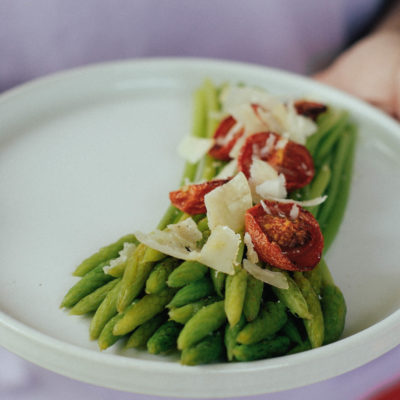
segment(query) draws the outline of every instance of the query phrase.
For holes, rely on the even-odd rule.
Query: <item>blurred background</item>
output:
[[[226,59],[260,64],[305,74],[313,72],[328,64],[341,51],[370,27],[382,10],[383,2],[375,0],[337,0],[333,2],[277,0],[202,0],[116,0],[112,1],[96,0],[38,0],[34,2],[26,0],[1,0],[0,5],[0,90],[4,90],[28,80],[61,70],[98,62],[141,57],[187,56]]]
[[[327,2],[312,0],[117,0],[110,1],[101,0],[0,0],[0,92],[35,78],[63,70],[100,62],[147,57],[203,57],[248,62],[308,75],[324,70],[319,79],[360,96],[394,115],[399,104],[392,92],[391,69],[383,77],[378,77],[375,87],[369,68],[379,71],[383,62],[387,68],[398,61],[397,38],[375,35],[375,26],[392,15],[398,17],[398,2],[374,0],[338,0]],[[77,382],[42,369],[0,348],[0,400],[93,399],[155,399],[155,397],[123,393]],[[255,400],[264,399],[359,399],[366,398],[376,390],[400,378],[400,346],[374,361],[358,369],[327,381],[280,393],[251,397]],[[354,88],[355,73],[360,72],[360,64],[367,68],[365,80]],[[344,62],[349,73],[343,77],[340,67]],[[365,91],[366,86],[373,88]]]

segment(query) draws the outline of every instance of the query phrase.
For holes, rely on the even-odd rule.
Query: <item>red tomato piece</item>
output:
[[[327,110],[327,106],[321,103],[304,100],[299,100],[295,102],[294,106],[298,114],[302,115],[309,118],[316,120],[319,115]]]
[[[220,160],[227,161],[231,160],[230,153],[232,149],[240,137],[242,137],[244,133],[244,129],[239,129],[235,132],[233,129],[237,122],[233,116],[228,116],[220,123],[215,132],[213,136],[214,140],[214,146],[209,150],[208,154],[214,158]],[[250,104],[256,116],[262,121],[259,115],[259,110],[261,109],[265,111],[265,109],[259,105],[255,104]]]
[[[306,271],[312,269],[317,265],[321,258],[324,242],[322,234],[318,223],[311,213],[298,206],[293,203],[281,203],[273,201],[264,201],[264,206],[259,204],[246,211],[245,219],[245,228],[251,237],[255,249],[260,259],[272,266],[286,270]],[[292,207],[298,207],[298,213],[292,211]]]
[[[198,184],[190,185],[185,186],[178,190],[170,192],[169,195],[171,203],[177,208],[186,213],[192,215],[194,215],[206,213],[206,209],[204,201],[204,196],[211,191],[216,188],[228,182],[231,179],[219,179]]]
[[[314,176],[314,166],[312,157],[305,146],[299,144],[289,140],[283,148],[277,148],[277,143],[282,137],[276,133],[270,132],[262,132],[249,136],[246,140],[238,156],[238,165],[239,169],[250,179],[250,170],[253,160],[253,156],[256,156],[270,164],[278,173],[282,173],[285,177],[286,181],[286,189],[289,191],[303,187],[310,183]]]
[[[214,140],[214,144],[209,151],[208,154],[214,158],[219,160],[228,161],[232,158],[229,155],[230,152],[239,138],[244,134],[243,128],[236,132],[235,131],[231,137],[230,133],[237,122],[232,116],[228,116],[228,117],[221,121],[213,136]]]

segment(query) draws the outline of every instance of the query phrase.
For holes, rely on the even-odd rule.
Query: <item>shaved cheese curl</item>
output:
[[[178,146],[178,154],[186,161],[193,163],[200,161],[205,155],[209,151],[213,144],[213,140],[209,138],[201,138],[190,136],[185,136]]]
[[[254,248],[254,245],[252,241],[251,237],[247,231],[244,236],[244,242],[247,248],[247,256],[248,260],[255,264],[260,261],[257,253]]]
[[[266,283],[281,289],[288,289],[289,287],[287,280],[284,274],[280,272],[276,271],[271,271],[267,269],[264,269],[244,258],[243,263],[244,269],[250,274],[257,279],[262,281]]]
[[[176,224],[168,225],[166,229],[162,231],[158,230],[146,234],[139,231],[135,232],[137,239],[142,243],[153,249],[160,251],[161,253],[185,260],[190,259],[190,252],[200,250],[197,245],[197,241],[201,239],[202,235],[194,221],[190,218],[187,219]]]
[[[225,226],[219,226],[211,231],[211,234],[207,241],[198,255],[193,255],[194,259],[220,272],[233,275],[235,271],[234,268],[241,240],[240,235],[235,233],[233,230]]]
[[[243,173],[239,173],[231,180],[227,183],[218,187],[207,194],[204,198],[207,211],[208,223],[211,230],[212,230],[218,226],[226,226],[237,232],[243,230],[244,226],[244,217],[246,210],[252,206],[252,201],[251,192],[246,178]]]

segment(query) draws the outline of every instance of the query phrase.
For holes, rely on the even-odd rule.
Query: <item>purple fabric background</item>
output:
[[[159,56],[191,56],[220,58],[257,63],[301,73],[311,73],[326,65],[343,47],[348,39],[366,24],[379,7],[379,0],[338,0],[327,2],[312,0],[202,0],[116,0],[112,1],[86,0],[44,0],[30,1],[1,0],[0,5],[0,92],[28,80],[57,71],[90,63],[128,58]],[[152,400],[156,397],[123,393],[74,381],[37,367],[0,348],[0,400],[97,399],[127,400],[132,399]],[[327,381],[280,393],[248,397],[255,400],[324,399],[363,399],[377,388],[400,378],[400,346],[378,359],[358,369]]]
[[[327,63],[343,46],[348,37],[366,24],[379,5],[380,0],[336,0],[331,2],[314,0],[199,0],[81,0],[35,0],[1,0],[0,8],[0,91],[29,79],[56,71],[89,63],[125,58],[157,56],[191,56],[221,58],[257,63],[306,74]]]

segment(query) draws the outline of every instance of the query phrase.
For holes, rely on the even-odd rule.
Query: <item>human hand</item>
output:
[[[341,55],[326,69],[315,75],[314,78],[329,85],[334,86],[358,97],[378,107],[398,119],[400,119],[400,31],[383,30],[373,33],[355,44]]]

